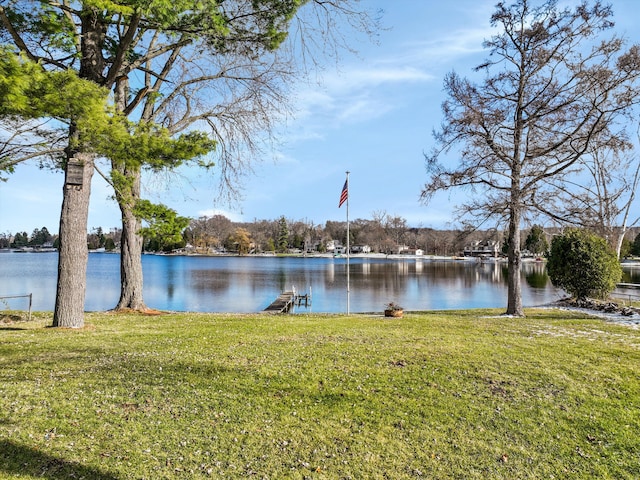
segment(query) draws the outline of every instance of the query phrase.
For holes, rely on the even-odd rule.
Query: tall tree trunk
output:
[[[515,123],[513,134],[513,140],[514,150],[511,165],[511,181],[509,215],[508,246],[508,298],[506,315],[525,316],[522,304],[521,277],[520,228],[522,209],[522,193],[521,178],[523,167],[522,152],[526,152],[526,148],[522,145],[524,130],[524,113],[526,82],[526,56],[522,55],[519,70],[518,97],[514,119]]]
[[[138,233],[141,227],[141,221],[133,214],[132,207],[136,200],[140,198],[141,173],[139,168],[134,167],[130,169],[124,169],[123,174],[132,182],[129,186],[130,191],[122,192],[118,195],[118,202],[120,207],[122,220],[121,249],[121,264],[120,268],[121,278],[121,292],[119,301],[115,309],[131,309],[141,311],[147,310],[143,297],[143,284],[142,253],[143,239]]]
[[[520,208],[520,202],[512,197],[512,202],[509,225],[508,236],[508,302],[506,315],[524,316],[524,312],[522,303],[521,282],[521,263],[520,240],[520,219],[521,215]]]
[[[93,174],[93,158],[91,154],[75,153],[72,157],[68,158],[63,189],[63,199],[59,230],[60,245],[59,252],[57,290],[54,313],[53,326],[57,327],[80,328],[84,327],[84,306],[86,287],[86,271],[88,259],[87,236],[87,226],[91,181]]]
[[[53,325],[59,327],[80,328],[84,326],[84,305],[86,290],[86,272],[88,259],[87,232],[88,214],[92,176],[94,167],[94,155],[82,151],[82,147],[74,146],[79,136],[72,122],[69,137],[69,146],[67,150],[67,164],[65,168],[65,178],[59,232],[60,241],[57,286]],[[104,64],[101,51],[106,30],[98,10],[88,8],[83,10],[82,15],[81,55],[79,77],[101,84]]]
[[[135,164],[126,166],[112,160],[112,169],[118,172],[125,181],[119,183],[116,189],[116,197],[121,213],[122,224],[121,243],[121,260],[120,264],[121,282],[120,300],[114,310],[121,310],[128,309],[142,311],[147,310],[143,297],[143,282],[142,255],[143,239],[138,233],[141,227],[141,222],[134,214],[133,209],[141,197],[141,168]],[[116,109],[120,112],[125,111],[129,87],[127,78],[123,76],[116,80],[114,91],[114,98]]]

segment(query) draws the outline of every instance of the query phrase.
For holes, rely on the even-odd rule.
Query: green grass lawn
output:
[[[51,315],[37,315],[33,322],[16,322],[0,326],[0,478],[169,479],[206,478],[331,479],[476,478],[489,479],[592,478],[640,479],[640,330],[557,310],[530,310],[524,320],[497,316],[497,311],[409,313],[402,319],[386,319],[381,316],[173,314],[158,316],[87,314],[87,328],[76,330],[46,328]]]

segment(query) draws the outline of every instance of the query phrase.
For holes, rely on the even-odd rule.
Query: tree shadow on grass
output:
[[[14,443],[7,440],[0,440],[0,474],[23,475],[30,475],[34,477],[56,480],[60,479],[81,478],[88,480],[118,480],[117,476],[106,472],[47,454],[32,448]]]

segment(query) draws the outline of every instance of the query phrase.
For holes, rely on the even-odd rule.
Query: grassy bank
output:
[[[640,478],[640,331],[559,311],[537,310],[524,319],[493,317],[497,312],[477,311],[413,314],[391,320],[376,316],[287,316],[200,314],[175,314],[155,317],[88,314],[87,327],[80,331],[45,328],[48,318],[0,326],[0,478],[170,479],[185,478],[303,478],[322,479],[481,478],[485,479],[594,478]]]

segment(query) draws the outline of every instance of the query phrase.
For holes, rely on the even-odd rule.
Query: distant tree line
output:
[[[308,221],[287,219],[283,216],[275,220],[258,220],[251,222],[233,222],[223,215],[193,219],[184,234],[184,241],[201,252],[220,250],[243,253],[256,252],[286,253],[291,252],[325,252],[332,241],[341,246],[347,244],[347,222],[328,221],[323,225]],[[410,227],[404,218],[383,213],[375,213],[372,219],[357,219],[349,222],[349,245],[368,245],[373,252],[388,253],[397,253],[402,248],[421,249],[427,253],[443,255],[452,255],[462,250],[469,235],[460,236],[461,232],[453,230],[440,230],[418,227]]]
[[[0,249],[31,247],[36,248],[49,247],[58,248],[59,244],[59,236],[56,234],[51,234],[46,227],[34,229],[30,236],[27,232],[18,232],[14,234],[8,232],[0,233]],[[120,235],[119,229],[113,229],[109,232],[105,234],[101,226],[92,230],[87,236],[87,245],[90,250],[94,250],[103,248],[109,252],[117,248],[116,241]]]
[[[44,246],[48,244],[53,245],[54,236],[50,233],[46,227],[39,229],[35,228],[30,236],[25,232],[19,232],[12,236],[8,234],[0,234],[0,248],[18,248],[28,246]]]
[[[144,237],[144,250],[150,252],[169,252],[189,247],[192,251],[203,254],[219,252],[228,252],[240,254],[260,253],[325,252],[331,243],[347,245],[347,222],[328,221],[323,225],[306,220],[291,220],[283,216],[274,220],[255,220],[251,222],[235,222],[222,215],[191,219],[179,239],[172,235],[163,236],[156,234]],[[508,250],[508,236],[499,230],[436,229],[425,227],[413,227],[408,225],[405,218],[375,211],[372,219],[355,219],[349,223],[350,246],[366,245],[375,253],[395,254],[404,251],[422,250],[425,255],[460,255],[465,247],[475,242],[494,242],[500,245],[503,254]],[[34,229],[30,236],[27,232],[9,233],[0,233],[0,248],[12,248],[49,246],[58,247],[58,237],[44,227]],[[525,229],[521,249],[533,255],[544,256],[549,250],[552,238],[560,233],[561,229],[556,227],[544,228],[538,224]],[[112,229],[107,233],[99,226],[87,234],[87,245],[90,250],[103,249],[110,251],[119,249],[120,229]],[[640,256],[640,228],[631,228],[623,243],[620,257]]]
[[[223,215],[191,219],[179,242],[165,242],[160,238],[144,239],[145,251],[170,251],[190,246],[199,253],[222,251],[244,254],[268,252],[281,253],[304,252],[317,252],[324,253],[332,242],[343,246],[347,244],[347,223],[342,221],[327,221],[324,225],[305,220],[292,220],[282,216],[275,220],[255,220],[251,222],[234,222]],[[349,222],[349,246],[367,245],[373,253],[395,254],[404,251],[422,250],[425,255],[438,255],[449,256],[460,255],[465,247],[475,242],[495,242],[502,245],[502,252],[506,253],[508,246],[508,234],[498,229],[483,230],[471,229],[439,229],[409,226],[405,218],[383,212],[374,212],[371,219],[356,219]],[[525,228],[521,249],[533,255],[545,256],[549,250],[552,238],[563,230],[559,227],[544,228],[538,224]],[[640,227],[629,229],[622,245],[620,257],[640,256]]]

